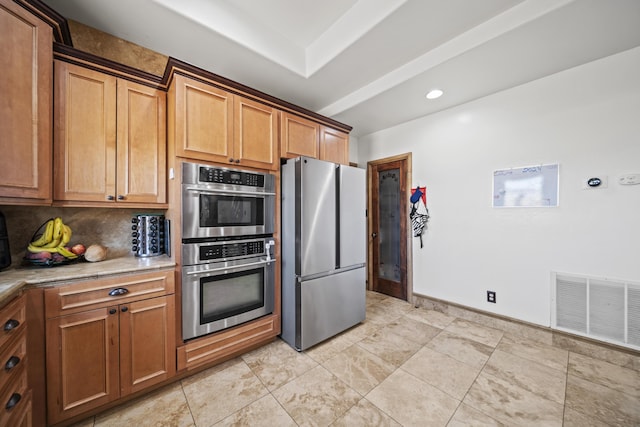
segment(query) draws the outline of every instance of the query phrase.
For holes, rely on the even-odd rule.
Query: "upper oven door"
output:
[[[183,185],[182,203],[183,229],[183,239],[272,234],[274,229],[275,193],[259,193],[228,189],[214,189],[209,186]]]

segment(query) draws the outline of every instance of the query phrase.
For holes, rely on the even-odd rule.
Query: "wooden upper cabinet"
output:
[[[166,204],[166,194],[166,92],[122,79],[118,79],[117,86],[117,169],[116,181],[118,201],[131,203]]]
[[[11,0],[0,0],[0,67],[4,75],[0,79],[0,162],[0,204],[50,204],[52,199],[51,180],[51,136],[52,40],[52,30],[50,26],[37,18]]]
[[[110,196],[115,201],[116,187],[116,78],[99,72],[56,60],[55,64],[54,155],[54,200],[66,201],[106,202]]]
[[[314,158],[318,158],[320,124],[283,111],[282,118],[281,158],[294,158],[300,156],[305,156]]]
[[[233,94],[206,83],[176,74],[169,90],[169,119],[174,129],[169,136],[169,143],[174,144],[176,156],[204,161],[271,169],[276,169],[280,166],[277,160],[278,138],[278,110],[263,104]]]
[[[323,126],[320,127],[320,159],[347,165],[349,164],[349,136],[347,133]]]
[[[141,206],[152,204],[166,204],[166,94],[161,91],[83,67],[55,60],[54,121],[54,200],[62,205],[95,204],[105,205],[122,204]]]
[[[233,100],[235,105],[234,114],[234,163],[260,168],[278,169],[279,165],[277,153],[278,145],[278,110],[268,106],[236,95]]]
[[[232,138],[233,132],[233,95],[207,84],[176,74],[170,92],[170,96],[175,104],[175,117],[170,117],[169,120],[174,120],[175,132],[175,152],[177,156],[213,162],[228,162],[233,154]]]

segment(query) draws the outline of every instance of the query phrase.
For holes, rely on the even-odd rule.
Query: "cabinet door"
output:
[[[0,80],[0,159],[0,203],[5,202],[31,204],[47,204],[51,202],[51,140],[52,36],[51,27],[37,18],[15,3],[7,0],[0,2],[0,27],[2,34],[0,38],[0,68],[3,74]]]
[[[121,203],[152,203],[161,204],[166,203],[166,93],[140,84],[121,79],[117,83],[117,201]]]
[[[277,161],[278,137],[278,110],[263,104],[244,98],[236,96],[234,100],[235,109],[234,114],[234,161],[243,165],[260,168],[276,169],[280,166]]]
[[[119,397],[119,366],[118,315],[117,306],[48,319],[46,323],[46,346],[48,422],[53,424],[109,402]]]
[[[174,101],[175,108],[175,152],[177,156],[206,161],[228,163],[233,157],[232,137],[233,133],[233,95],[215,87],[180,75],[175,75],[173,83],[176,89],[170,92],[176,96]]]
[[[347,133],[322,126],[320,130],[321,135],[320,142],[320,159],[347,165],[349,164],[349,136]]]
[[[120,360],[121,392],[123,396],[143,389],[149,386],[171,378],[175,374],[176,364],[174,295],[162,297],[157,297],[120,306]]]
[[[316,123],[298,116],[283,112],[282,115],[282,134],[281,153],[280,157],[288,158],[292,158],[300,156],[305,156],[314,158],[318,158],[318,151],[319,131],[320,125]]]
[[[115,201],[116,189],[116,78],[99,72],[56,60],[55,65],[54,178],[54,199],[62,201],[79,201],[96,202]]]

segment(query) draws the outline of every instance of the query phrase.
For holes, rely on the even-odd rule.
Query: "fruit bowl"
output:
[[[60,217],[47,219],[34,233],[29,243],[23,259],[26,263],[37,266],[43,266],[50,267],[69,264],[77,261],[81,258],[80,252],[74,253],[66,246],[70,241],[72,232],[70,228],[62,222]],[[84,245],[76,245],[82,247],[84,250]]]
[[[35,266],[48,267],[53,267],[57,266],[66,265],[77,262],[84,257],[80,256],[74,259],[70,259],[63,256],[62,259],[47,258],[49,259],[39,259],[29,258],[25,256],[22,260],[27,263]]]

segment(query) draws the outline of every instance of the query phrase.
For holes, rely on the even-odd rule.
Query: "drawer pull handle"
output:
[[[128,289],[124,288],[116,288],[114,289],[113,289],[109,292],[109,296],[119,296],[127,294],[129,292]]]
[[[10,331],[16,328],[20,325],[20,321],[14,319],[10,319],[5,323],[4,327],[4,331]]]
[[[10,410],[16,406],[19,402],[21,399],[21,395],[18,393],[13,393],[8,401],[5,406],[5,410]]]
[[[10,371],[12,369],[20,363],[20,358],[16,356],[11,356],[5,365],[5,369],[6,371]]]

